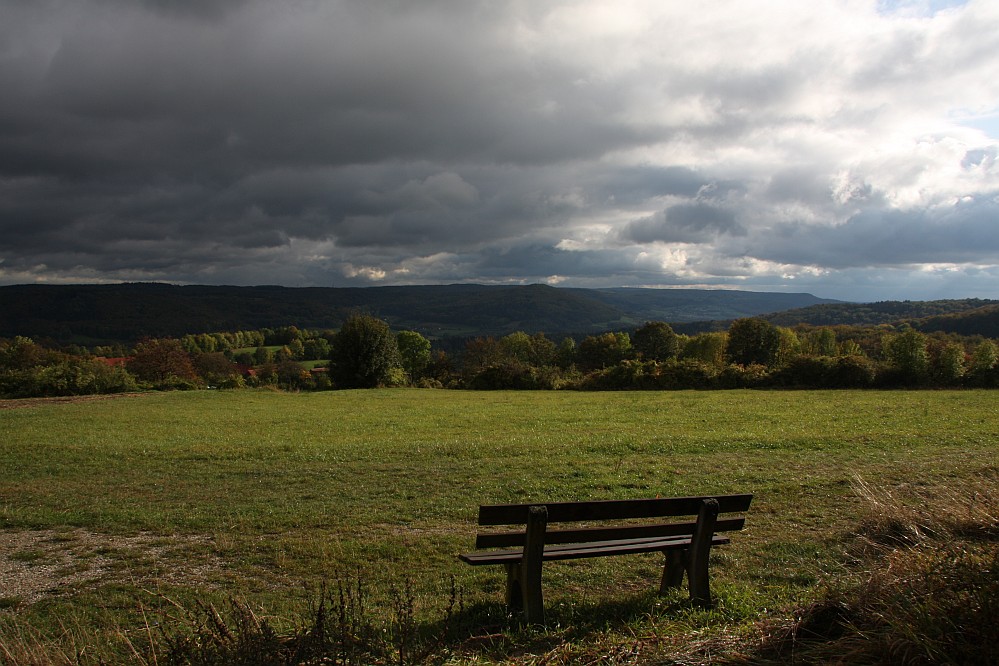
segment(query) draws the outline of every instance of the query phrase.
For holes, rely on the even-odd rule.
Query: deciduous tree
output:
[[[623,332],[618,332],[586,337],[580,344],[577,355],[577,361],[582,368],[589,370],[597,370],[613,366],[630,357],[632,350],[630,336]]]
[[[156,385],[163,385],[175,380],[190,382],[197,381],[197,376],[191,358],[179,340],[171,338],[162,338],[158,339],[146,339],[137,345],[133,356],[126,366],[139,380]]]
[[[402,371],[401,359],[397,342],[387,323],[369,315],[352,315],[345,322],[335,337],[331,356],[330,371],[337,388],[370,388],[393,383]]]
[[[412,380],[416,380],[422,377],[430,361],[431,343],[422,335],[415,331],[404,330],[395,335],[403,368]]]
[[[699,334],[687,340],[683,348],[682,355],[684,359],[696,360],[717,367],[724,365],[728,336],[726,332],[708,332]]]
[[[999,356],[999,351],[994,343],[990,340],[982,340],[975,348],[972,354],[970,364],[970,371],[974,374],[983,373],[995,367]]]
[[[898,380],[904,383],[913,384],[919,383],[925,380],[929,369],[929,356],[927,348],[927,340],[924,334],[914,329],[909,328],[903,332],[884,336],[882,343],[883,354],[890,368],[896,373]]]
[[[727,355],[730,362],[745,366],[756,364],[767,366],[773,365],[777,358],[781,342],[781,337],[777,328],[769,322],[761,318],[745,318],[734,321],[730,327],[728,332]]]
[[[646,323],[635,331],[631,338],[633,349],[646,360],[663,361],[677,357],[680,350],[679,338],[668,323],[658,321]]]

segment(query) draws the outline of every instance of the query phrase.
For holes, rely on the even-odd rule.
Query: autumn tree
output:
[[[557,346],[542,333],[530,335],[522,331],[518,331],[507,335],[499,340],[500,348],[506,362],[525,366],[542,367],[552,365],[556,362]]]
[[[49,352],[29,338],[20,336],[16,336],[12,341],[0,340],[0,370],[24,370],[44,363]]]
[[[794,330],[786,327],[777,327],[778,342],[777,349],[770,362],[770,366],[784,366],[800,354],[801,348],[800,340]]]
[[[577,357],[577,346],[575,340],[570,337],[564,337],[556,349],[555,362],[560,368],[567,369],[575,364]]]
[[[469,341],[465,345],[461,358],[461,367],[463,376],[468,379],[474,376],[488,367],[501,364],[505,357],[501,344],[494,337],[479,337]]]
[[[331,347],[329,343],[325,338],[319,337],[306,339],[303,344],[303,358],[306,360],[316,360],[327,359],[330,357]]]
[[[183,347],[181,341],[173,338],[161,338],[159,339],[146,339],[137,345],[133,356],[127,364],[127,369],[141,381],[160,386],[175,383],[193,382],[197,380],[197,374],[194,368],[191,357]]]
[[[242,385],[241,378],[238,367],[221,352],[212,352],[198,355],[194,359],[194,367],[202,379],[210,386],[232,388]]]
[[[273,353],[266,347],[260,344],[256,349],[253,355],[254,364],[262,365],[273,362]]]

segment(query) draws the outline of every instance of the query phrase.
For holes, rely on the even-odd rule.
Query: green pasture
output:
[[[489,634],[502,616],[502,570],[464,566],[455,555],[472,547],[478,504],[752,492],[756,495],[745,530],[711,556],[716,609],[695,612],[681,598],[656,598],[661,556],[645,555],[546,565],[544,583],[550,623],[574,641],[595,634],[658,635],[688,631],[734,631],[809,600],[829,577],[848,575],[850,537],[865,509],[854,488],[857,479],[886,488],[948,485],[995,472],[999,435],[999,393],[983,391],[665,392],[477,392],[395,389],[291,394],[268,391],[209,391],[148,394],[78,402],[43,402],[0,411],[0,529],[9,547],[0,557],[24,576],[44,571],[51,585],[41,591],[0,590],[0,634],[33,627],[48,638],[75,626],[74,641],[100,641],[101,631],[148,625],[150,616],[197,600],[239,598],[288,623],[311,589],[345,580],[362,580],[377,601],[410,580],[419,594],[418,611],[430,618],[446,601],[443,591],[454,577],[467,612],[466,632]]]

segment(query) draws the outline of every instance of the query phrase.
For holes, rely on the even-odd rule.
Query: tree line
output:
[[[999,385],[999,350],[993,340],[976,336],[921,332],[908,327],[777,326],[761,318],[738,319],[727,330],[688,335],[678,334],[665,322],[649,322],[633,330],[551,340],[543,333],[516,332],[503,336],[468,339],[458,352],[447,353],[416,331],[392,331],[387,323],[369,315],[351,315],[338,330],[308,330],[290,326],[263,330],[193,334],[177,338],[148,338],[129,348],[122,346],[49,348],[24,337],[0,340],[0,395],[7,397],[63,396],[149,390],[274,386],[288,390],[320,390],[408,385],[427,388],[619,390],[672,389],[784,388],[994,387]]]

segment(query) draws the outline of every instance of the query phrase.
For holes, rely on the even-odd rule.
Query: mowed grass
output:
[[[467,606],[476,609],[466,631],[488,633],[502,610],[502,569],[466,567],[455,556],[472,547],[478,504],[752,492],[756,495],[745,530],[711,556],[717,608],[710,612],[693,611],[677,598],[655,598],[661,560],[655,554],[554,564],[545,568],[544,584],[553,640],[584,640],[593,632],[681,636],[685,627],[731,631],[809,600],[826,578],[845,575],[847,541],[865,509],[853,486],[855,479],[879,486],[948,486],[995,472],[999,433],[999,393],[981,391],[859,392],[468,392],[400,389],[293,394],[258,391],[163,393],[88,402],[49,404],[0,411],[0,525],[5,533],[64,534],[67,572],[91,571],[30,603],[4,590],[0,631],[33,625],[50,637],[73,623],[77,642],[149,622],[145,613],[198,599],[242,598],[289,622],[307,584],[360,578],[378,599],[410,579],[421,592],[420,610],[430,617],[444,605],[444,581],[454,576]],[[52,558],[26,546],[14,559],[30,570]]]

